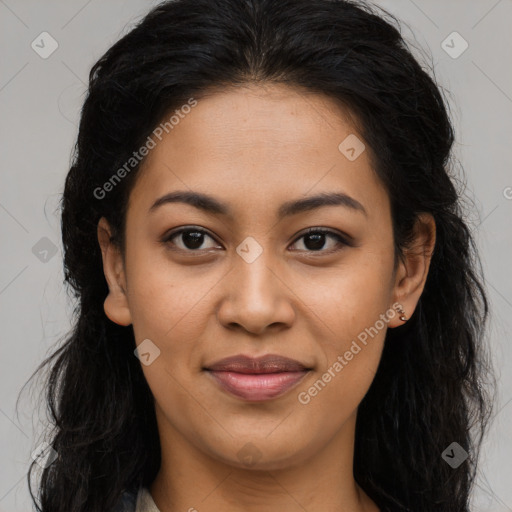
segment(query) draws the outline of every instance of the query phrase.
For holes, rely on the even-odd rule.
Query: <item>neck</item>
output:
[[[276,461],[262,465],[257,461],[250,467],[241,467],[238,460],[232,464],[202,450],[170,425],[158,409],[157,414],[162,453],[162,463],[158,474],[150,487],[150,491],[160,512],[194,511],[201,512],[259,512],[263,510],[270,512],[286,511],[309,512],[378,512],[378,508],[357,484],[353,477],[353,457],[356,413],[349,418],[328,444],[313,450],[314,455],[307,458],[299,458]]]

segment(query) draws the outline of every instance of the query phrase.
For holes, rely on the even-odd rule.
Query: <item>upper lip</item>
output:
[[[252,357],[240,354],[222,359],[206,367],[205,370],[216,371],[228,371],[247,374],[258,374],[302,371],[311,369],[297,361],[280,355],[270,354],[258,357]]]

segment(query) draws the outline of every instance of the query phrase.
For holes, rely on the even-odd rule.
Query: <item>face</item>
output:
[[[394,270],[394,252],[389,197],[370,164],[368,149],[344,110],[331,99],[281,85],[236,87],[201,98],[151,149],[130,196],[126,222],[126,248],[123,260],[105,235],[109,225],[102,219],[98,230],[110,292],[105,302],[105,313],[116,323],[133,326],[137,346],[143,342],[146,363],[141,366],[154,397],[162,444],[180,443],[220,461],[241,468],[250,458],[254,468],[273,469],[302,462],[353,427],[358,405],[370,386],[378,366],[387,329],[403,325],[392,305],[399,301],[409,319],[424,286],[429,258],[404,260]],[[255,358],[269,354],[286,357],[302,365],[264,376],[205,370],[224,358],[241,355]],[[433,244],[431,229],[419,231],[418,244]],[[191,194],[209,196],[200,200]]]

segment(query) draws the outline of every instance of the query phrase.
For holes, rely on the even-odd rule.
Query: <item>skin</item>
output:
[[[423,214],[417,223],[415,240],[395,270],[389,197],[371,166],[368,149],[352,162],[337,147],[350,134],[358,134],[346,111],[330,98],[281,85],[253,85],[217,91],[205,97],[150,151],[130,196],[126,224],[126,251],[124,255],[109,240],[111,229],[103,217],[98,224],[98,235],[109,292],[104,307],[107,317],[121,325],[133,325],[137,345],[149,338],[162,352],[149,366],[140,364],[154,396],[163,462],[150,490],[159,511],[240,512],[281,511],[298,512],[376,512],[378,508],[353,479],[353,450],[357,409],[377,370],[387,329],[404,324],[396,313],[308,404],[299,403],[298,394],[308,390],[349,348],[360,332],[371,326],[398,301],[409,319],[423,290],[435,241],[435,223],[431,215]],[[238,354],[257,356],[270,353],[284,355],[313,368],[298,386],[279,398],[263,402],[249,403],[224,392],[202,368],[222,358]],[[285,202],[335,190],[349,195],[363,205],[368,215],[340,205],[326,206],[278,220],[276,211]],[[215,215],[182,203],[167,203],[148,214],[151,205],[164,194],[179,190],[207,193],[230,207],[231,215]],[[341,245],[329,235],[315,246],[303,232],[310,227],[325,228],[352,237],[353,245]],[[177,227],[201,228],[209,232],[195,247],[180,235],[164,243],[164,236]],[[235,249],[250,235],[264,251],[250,264]],[[254,456],[251,466],[239,454],[240,449]]]

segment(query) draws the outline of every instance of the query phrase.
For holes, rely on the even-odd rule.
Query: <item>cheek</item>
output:
[[[371,326],[390,308],[393,288],[392,258],[386,251],[361,247],[351,251],[335,268],[318,270],[314,274],[310,272],[306,279],[293,282],[294,289],[311,311],[316,314],[326,332],[328,338],[333,338],[338,350],[342,349],[347,339],[355,337],[366,328]]]
[[[337,362],[337,354],[334,359],[330,358],[328,366],[318,373],[308,386],[298,390],[297,399],[299,409],[309,430],[323,432],[324,436],[329,437],[335,434],[338,430],[350,417],[354,415],[373,381],[378,365],[381,349],[381,343],[375,339],[372,346],[364,348],[349,361]]]
[[[162,251],[158,250],[134,253],[127,267],[127,278],[129,286],[128,300],[132,318],[133,327],[137,340],[152,337],[166,343],[173,339],[175,333],[185,331],[192,335],[194,330],[199,329],[205,302],[204,297],[209,288],[214,285],[214,280],[210,274],[199,271],[199,267],[191,267],[186,271],[171,263]]]
[[[321,328],[315,335],[322,353],[322,361],[312,388],[301,388],[306,394],[303,402],[315,402],[319,412],[326,404],[338,407],[335,414],[346,415],[356,408],[371,384],[378,367],[389,321],[396,314],[391,308],[392,276],[392,258],[384,251],[361,250],[359,254],[347,259],[345,264],[330,275],[321,286],[309,287],[310,292],[308,304],[321,321],[316,324]]]
[[[297,400],[308,412],[308,423],[313,429],[316,423],[318,428],[335,430],[339,425],[344,423],[355,411],[367,392],[376,374],[382,353],[390,310],[383,310],[371,315],[365,309],[358,318],[340,315],[337,323],[329,332],[322,342],[322,363],[307,384],[298,390]]]

